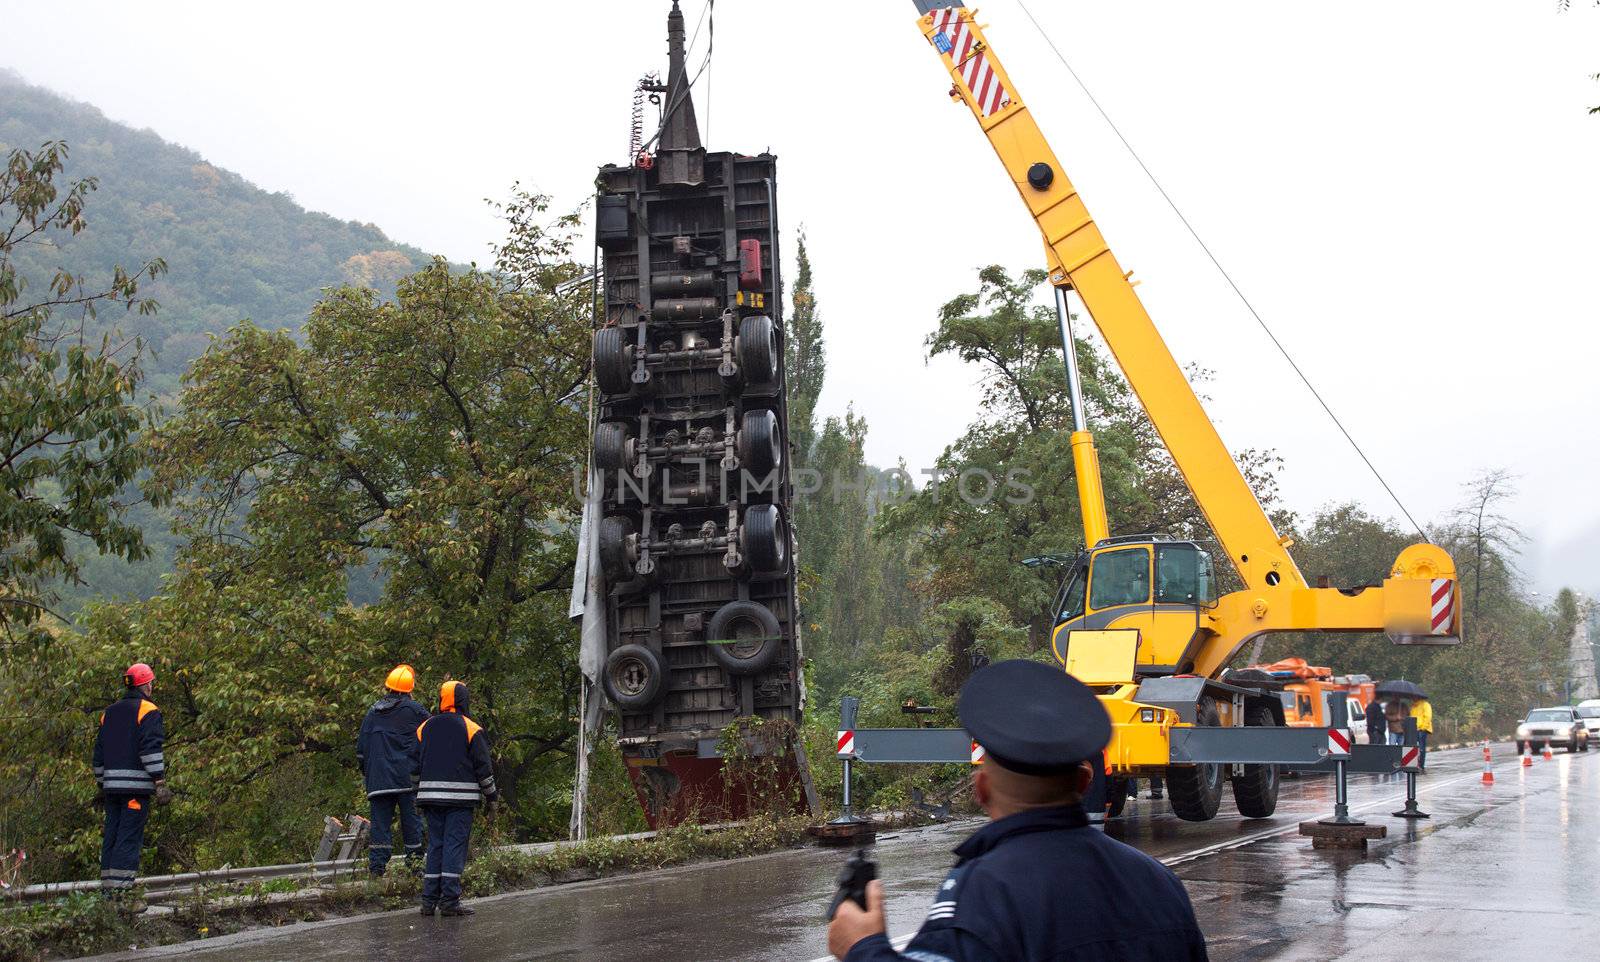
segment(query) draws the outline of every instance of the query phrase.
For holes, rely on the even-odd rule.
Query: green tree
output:
[[[76,580],[81,569],[68,538],[78,535],[102,552],[137,560],[145,551],[139,529],[124,522],[120,491],[133,479],[142,462],[134,440],[146,417],[134,397],[140,380],[140,341],[90,329],[99,309],[117,307],[151,316],[158,305],[140,294],[140,286],[165,272],[164,262],[152,259],[132,271],[116,266],[105,280],[94,282],[59,266],[45,279],[27,277],[16,261],[22,253],[58,252],[86,227],[85,203],[98,184],[93,177],[58,184],[68,156],[67,144],[52,140],[35,151],[11,150],[0,173],[0,630],[13,645],[19,628],[34,625],[51,601],[50,586],[61,579]]]
[[[815,410],[825,379],[826,353],[823,325],[813,288],[812,271],[803,227],[797,237],[797,274],[792,296],[792,310],[786,319],[785,364],[788,395],[790,446],[796,466],[809,465],[816,433]]]

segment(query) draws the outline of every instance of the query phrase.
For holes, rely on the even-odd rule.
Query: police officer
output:
[[[1089,689],[1057,668],[1028,660],[997,663],[973,675],[962,691],[958,711],[963,726],[987,753],[974,778],[974,796],[992,820],[954,850],[959,860],[937,891],[924,923],[903,954],[895,951],[886,937],[882,883],[869,883],[865,911],[848,899],[839,908],[828,932],[830,952],[850,962],[910,959],[926,962],[1100,960],[1126,962],[1205,962],[1205,943],[1182,883],[1158,861],[1089,827],[1081,799],[1094,774],[1086,759],[1097,756],[1110,739],[1109,717]]]
[[[392,853],[392,823],[398,810],[406,857],[410,861],[422,857],[422,823],[416,805],[416,788],[412,776],[417,764],[419,748],[416,728],[428,718],[430,713],[410,696],[415,684],[415,673],[411,666],[403,664],[395,667],[386,678],[384,695],[373,704],[366,714],[356,741],[356,753],[370,807],[369,871],[375,876],[383,876]]]
[[[474,914],[473,910],[461,905],[461,873],[465,864],[474,810],[481,800],[492,807],[498,800],[487,741],[480,726],[466,716],[469,693],[465,683],[450,680],[441,686],[439,710],[415,730],[420,749],[416,773],[419,778],[417,800],[426,818],[428,842],[421,907],[422,915],[463,916]]]
[[[124,693],[101,714],[92,762],[98,788],[94,803],[104,810],[101,874],[102,895],[120,900],[134,887],[141,854],[144,830],[152,797],[164,804],[171,800],[171,791],[167,788],[164,755],[164,729],[160,709],[149,699],[155,678],[151,667],[142,662],[131,665],[124,674]]]

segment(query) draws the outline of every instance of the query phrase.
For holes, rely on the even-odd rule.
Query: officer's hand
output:
[[[859,940],[875,934],[886,934],[883,887],[881,881],[873,880],[866,885],[867,907],[864,911],[853,899],[845,899],[838,907],[828,930],[828,949],[837,958],[842,960]]]
[[[163,805],[170,804],[173,799],[173,793],[163,780],[156,783],[155,801],[159,804]]]

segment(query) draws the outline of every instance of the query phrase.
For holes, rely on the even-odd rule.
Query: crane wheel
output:
[[[1232,777],[1232,791],[1238,812],[1246,818],[1268,818],[1275,812],[1280,787],[1279,770],[1277,766],[1268,764],[1256,765],[1241,765],[1241,773]],[[1246,705],[1245,712],[1245,725],[1252,727],[1273,727],[1276,723],[1270,708],[1264,705]]]
[[[1213,764],[1168,767],[1166,778],[1167,794],[1174,813],[1186,821],[1208,821],[1219,811],[1225,778],[1222,764]],[[1213,702],[1207,697],[1197,708],[1195,724],[1200,727],[1216,727],[1220,725],[1220,717]]]

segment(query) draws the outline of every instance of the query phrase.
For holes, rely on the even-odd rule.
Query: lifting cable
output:
[[[1430,539],[1387,481],[1321,395],[1284,345],[1257,311],[1129,141],[1124,135],[1028,8],[1024,0],[1016,0],[1017,4],[1069,74],[1138,165],[1239,299],[1384,489],[1425,543]]]

